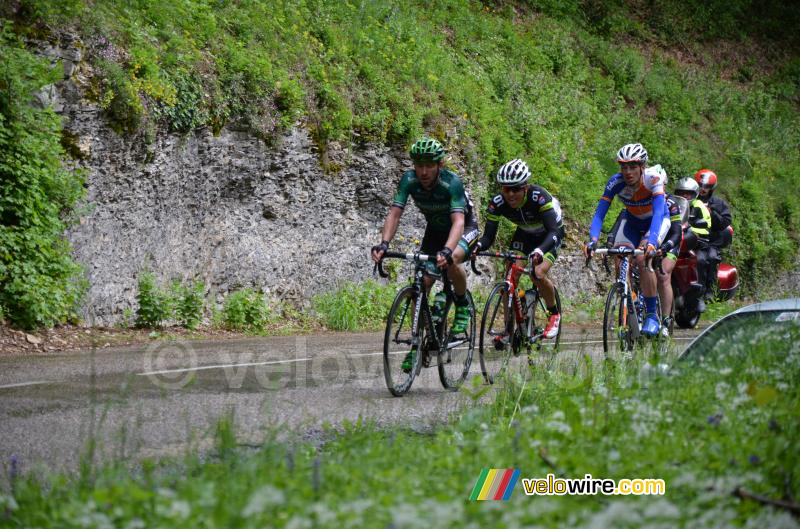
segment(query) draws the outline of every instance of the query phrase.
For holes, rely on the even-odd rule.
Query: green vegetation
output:
[[[115,129],[124,134],[143,130],[145,140],[159,130],[186,132],[205,126],[217,131],[233,121],[268,139],[298,121],[310,130],[323,152],[331,140],[407,144],[423,131],[443,140],[482,201],[490,194],[493,170],[510,157],[525,157],[538,180],[562,200],[570,227],[583,235],[602,186],[615,168],[612,155],[621,144],[639,140],[674,179],[708,166],[721,176],[720,193],[732,203],[736,231],[732,260],[740,267],[746,291],[753,291],[764,276],[791,263],[800,239],[800,206],[787,189],[800,189],[800,65],[798,36],[785,28],[800,26],[800,12],[789,3],[715,0],[711,2],[597,0],[481,2],[465,0],[426,2],[291,0],[240,2],[225,0],[132,1],[20,0],[0,7],[15,33],[39,39],[56,38],[55,27],[79,32],[95,74],[90,95],[102,105]],[[14,281],[0,278],[14,294],[2,302],[12,321],[34,325],[63,320],[77,289],[65,286],[74,271],[64,260],[45,259],[41,244],[30,258],[55,268]],[[23,87],[18,104],[56,76],[40,64],[31,79],[19,65],[6,69],[7,82]],[[69,210],[79,189],[74,175],[60,172],[58,211]],[[41,305],[41,292],[60,289],[58,309]],[[24,54],[6,28],[2,47]],[[27,296],[35,314],[26,316],[16,300]],[[55,160],[64,154],[55,144],[44,159]],[[22,153],[24,160],[40,159],[33,150]],[[18,269],[31,261],[7,260]],[[51,128],[49,135],[59,132],[50,113]]]
[[[800,329],[790,321],[784,331],[755,337],[752,328],[737,326],[716,349],[716,354],[676,364],[666,376],[645,358],[588,363],[581,354],[564,353],[527,374],[514,373],[489,405],[462,409],[452,422],[427,435],[403,429],[381,430],[360,421],[326,433],[323,444],[267,442],[256,454],[239,448],[235,435],[235,417],[225,416],[215,431],[216,449],[204,454],[190,453],[183,461],[146,461],[131,472],[124,461],[107,468],[84,467],[78,477],[54,477],[46,482],[13,476],[10,491],[0,495],[0,517],[10,526],[67,527],[93,525],[131,527],[212,525],[216,527],[462,527],[466,526],[623,527],[709,527],[745,525],[756,527],[791,526],[790,514],[732,496],[737,487],[774,499],[800,487],[797,412],[800,401]],[[519,482],[509,503],[467,501],[482,468],[521,468],[523,478],[543,478],[549,473],[568,478],[649,478],[665,480],[665,496],[568,496],[526,497]],[[478,399],[482,393],[480,379],[467,393]]]
[[[138,283],[138,288],[136,297],[138,305],[136,315],[136,325],[140,327],[161,327],[165,321],[169,319],[172,313],[172,301],[169,293],[157,286],[155,276],[150,272],[143,272],[139,278]]]
[[[195,329],[203,319],[205,304],[204,296],[205,286],[202,282],[182,282],[178,280],[173,280],[168,289],[158,287],[154,273],[147,271],[141,274],[138,281],[136,318],[135,325],[139,327],[159,328],[171,320],[188,329]],[[126,316],[126,321],[130,319]]]
[[[179,281],[173,281],[171,288],[174,302],[174,308],[175,316],[180,325],[189,329],[195,329],[203,319],[205,302],[204,298],[205,286],[202,282],[191,282],[187,284]]]
[[[233,330],[261,330],[271,319],[272,313],[264,295],[249,288],[245,288],[231,292],[225,299],[221,314],[221,321],[224,326]]]
[[[392,282],[382,284],[372,280],[361,283],[347,282],[337,290],[315,296],[313,302],[314,309],[318,316],[327,327],[334,330],[346,331],[367,330],[378,330],[384,328],[386,321],[386,317],[400,285]]]
[[[85,286],[82,271],[71,259],[71,247],[62,235],[72,221],[70,212],[83,193],[81,172],[66,170],[61,163],[66,154],[61,144],[61,121],[50,108],[42,108],[34,103],[34,94],[58,80],[55,70],[51,70],[47,63],[26,50],[23,41],[11,31],[11,26],[0,19],[0,138],[0,304],[1,312],[16,326],[27,328],[52,325],[75,319],[79,301]]]

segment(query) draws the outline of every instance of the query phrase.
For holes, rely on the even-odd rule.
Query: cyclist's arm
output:
[[[658,239],[660,232],[662,223],[664,219],[665,203],[665,196],[663,192],[654,195],[652,205],[653,212],[650,227],[650,234],[647,242],[654,247],[658,247]]]
[[[681,241],[683,228],[681,215],[679,210],[676,207],[675,211],[670,211],[670,228],[661,247],[665,249],[665,251],[674,251],[676,253]]]
[[[558,218],[555,210],[551,208],[541,213],[543,225],[547,231],[546,237],[544,238],[542,244],[537,248],[544,254],[561,245],[561,230],[558,222]]]
[[[486,250],[490,248],[493,244],[496,238],[497,233],[499,224],[498,220],[488,219],[485,224],[483,234],[481,238],[477,243],[482,250]]]
[[[603,221],[610,207],[612,198],[609,198],[604,195],[599,201],[590,227],[590,239],[596,242],[599,238],[602,227]]]
[[[459,241],[463,235],[464,225],[464,216],[463,212],[452,212],[450,216],[451,218],[451,226],[446,245],[447,248],[454,251],[457,246]]]
[[[390,209],[385,220],[382,232],[382,240],[384,241],[391,242],[396,233],[399,223],[399,221],[404,211],[400,206],[393,205]]]
[[[599,238],[602,227],[603,221],[609,209],[614,197],[625,185],[624,179],[620,173],[616,173],[609,180],[606,185],[596,208],[595,213],[590,228],[590,240],[597,242]]]

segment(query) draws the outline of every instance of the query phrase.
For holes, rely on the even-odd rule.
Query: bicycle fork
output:
[[[639,324],[635,305],[636,301],[633,298],[634,294],[630,286],[628,279],[629,260],[626,256],[620,263],[620,272],[618,280],[623,286],[623,296],[622,319],[620,331],[623,329],[630,329],[633,340],[639,337]],[[628,324],[628,318],[632,316],[636,319],[636,325],[632,326]]]

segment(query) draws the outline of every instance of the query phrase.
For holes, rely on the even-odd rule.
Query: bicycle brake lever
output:
[[[471,264],[472,271],[479,276],[483,274],[476,268],[476,260],[475,256],[471,256],[470,260]]]
[[[375,265],[375,267],[382,278],[388,278],[389,274],[385,272],[382,265],[383,259],[380,259]]]
[[[608,263],[608,257],[609,256],[605,255],[603,257],[603,264],[606,271],[609,275],[611,272],[611,271],[610,267]]]

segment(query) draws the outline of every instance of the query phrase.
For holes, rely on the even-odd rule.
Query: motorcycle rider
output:
[[[714,195],[718,180],[717,175],[709,169],[704,168],[697,171],[694,176],[695,181],[699,184],[699,199],[708,206],[711,216],[711,225],[709,230],[707,255],[704,255],[708,262],[703,264],[707,271],[706,280],[704,284],[705,292],[705,299],[709,299],[717,276],[717,269],[721,259],[721,250],[731,244],[733,230],[731,225],[732,219],[728,204],[722,199]],[[698,255],[698,269],[701,268],[700,257]]]
[[[688,176],[679,180],[675,189],[675,195],[685,198],[689,204],[689,227],[684,233],[685,247],[686,251],[694,251],[697,261],[697,282],[692,284],[692,288],[701,293],[707,283],[709,270],[708,265],[709,259],[708,255],[710,250],[709,239],[710,228],[712,221],[710,210],[698,197],[699,193],[699,186],[697,182]],[[698,300],[697,310],[701,313],[705,311],[705,303],[701,296]]]

